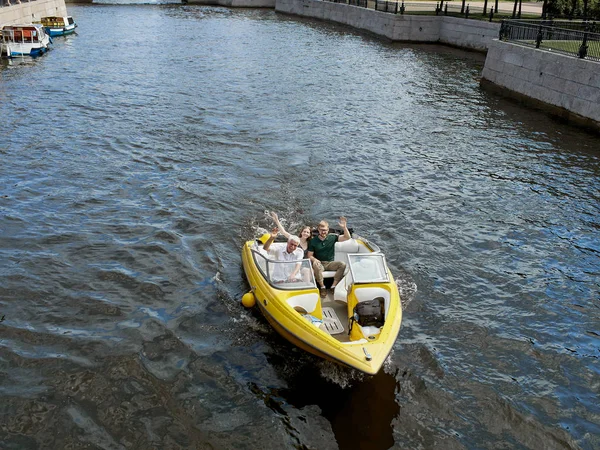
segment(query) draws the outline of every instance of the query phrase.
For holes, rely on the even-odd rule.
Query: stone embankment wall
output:
[[[280,12],[335,22],[361,29],[394,41],[404,41],[438,43],[487,52],[482,84],[493,87],[507,95],[525,100],[577,124],[581,124],[600,131],[600,63],[557,54],[497,41],[500,24],[442,16],[417,16],[393,14],[319,0],[276,0],[276,10]]]
[[[65,4],[65,0],[36,0],[29,2],[17,3],[17,0],[11,0],[12,6],[5,6],[0,8],[0,25],[25,24],[40,21],[41,17],[50,16],[66,16],[67,12]]]
[[[439,17],[440,21],[440,42],[446,44],[468,49],[474,49],[486,51],[493,40],[499,37],[500,23],[491,23],[486,21],[465,19],[456,17],[444,17]]]
[[[254,8],[275,8],[275,0],[188,0],[187,3],[190,4],[213,5],[223,6],[230,7],[238,7],[245,8],[243,7]]]
[[[275,8],[275,0],[186,0],[178,0],[183,4],[212,5],[229,7],[266,8]],[[65,0],[66,3],[92,3],[94,0]]]
[[[600,62],[568,56],[496,40],[489,46],[482,77],[482,84],[490,82],[509,91],[510,96],[533,99],[552,112],[568,120],[600,130]]]
[[[320,19],[340,23],[381,36],[393,41],[406,41],[428,43],[441,43],[481,51],[486,51],[488,46],[499,34],[500,24],[442,16],[427,16],[392,14],[359,7],[319,0],[276,0],[275,10],[279,12]]]

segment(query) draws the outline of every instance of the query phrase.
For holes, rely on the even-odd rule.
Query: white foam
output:
[[[403,312],[415,296],[417,291],[417,285],[412,280],[400,277],[396,278],[396,283],[399,293],[401,301]]]
[[[339,386],[343,389],[345,389],[352,386],[355,382],[364,380],[366,375],[354,369],[346,368],[334,363],[322,359],[319,364],[319,369],[321,377]]]

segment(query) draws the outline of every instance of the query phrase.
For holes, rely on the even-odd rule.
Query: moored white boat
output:
[[[10,58],[20,56],[38,56],[48,51],[51,42],[51,38],[44,30],[42,24],[27,24],[23,25],[5,25],[0,32],[0,56]]]
[[[242,251],[242,262],[251,290],[242,300],[247,307],[257,303],[263,314],[276,331],[295,345],[322,358],[356,369],[367,374],[377,374],[392,349],[400,329],[402,312],[398,290],[383,254],[377,246],[363,239],[355,238],[335,244],[335,260],[346,262],[347,268],[344,277],[333,292],[329,292],[325,298],[321,298],[313,277],[310,260],[300,261],[302,277],[292,282],[278,279],[278,274],[291,272],[290,265],[297,266],[298,262],[272,261],[263,249],[263,242],[259,240],[245,242]],[[372,317],[360,316],[368,308],[380,311],[380,318],[375,321]]]
[[[45,30],[51,37],[58,36],[66,35],[75,32],[77,25],[74,21],[73,16],[57,17],[41,17],[41,23]]]

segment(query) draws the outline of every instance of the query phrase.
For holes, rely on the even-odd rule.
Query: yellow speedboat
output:
[[[278,333],[297,346],[318,356],[372,375],[378,372],[391,350],[400,330],[402,311],[398,290],[383,254],[377,246],[363,239],[358,238],[335,243],[335,261],[346,261],[346,274],[332,293],[329,289],[326,298],[321,298],[313,277],[310,261],[306,259],[299,262],[273,261],[263,247],[263,239],[259,240],[245,242],[242,251],[243,267],[252,291],[243,297],[243,305],[250,306],[257,303],[263,314]],[[293,272],[303,274],[293,281],[280,280],[282,273]],[[333,277],[333,272],[325,272],[325,277]],[[294,270],[297,264],[302,264],[299,271]],[[271,247],[286,243],[274,243]]]

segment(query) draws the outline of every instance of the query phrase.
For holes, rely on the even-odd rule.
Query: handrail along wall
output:
[[[513,42],[521,45],[543,49],[567,55],[596,61],[600,61],[600,25],[595,22],[554,21],[550,20],[519,20],[507,19],[502,22],[499,35],[499,39],[506,42]]]

